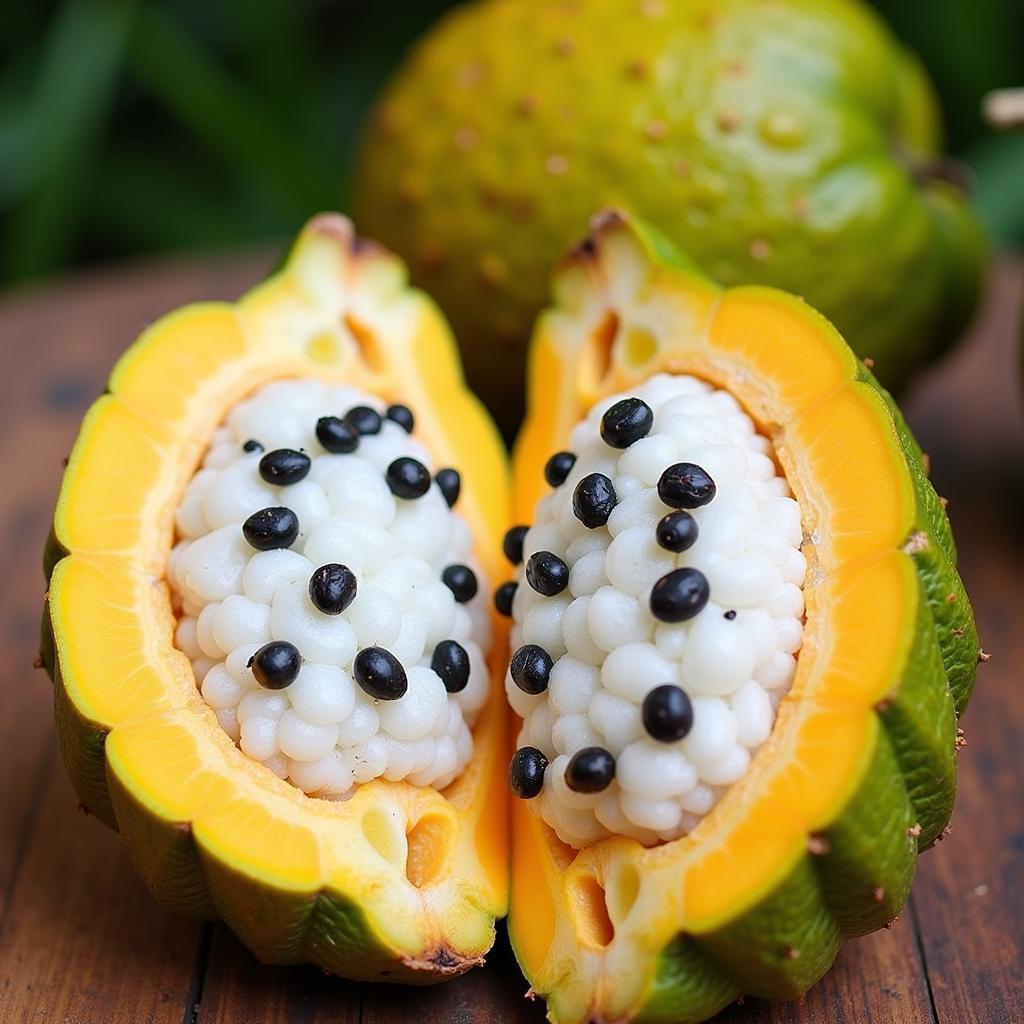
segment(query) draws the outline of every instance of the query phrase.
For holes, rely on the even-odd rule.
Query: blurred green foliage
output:
[[[24,279],[93,260],[157,250],[207,247],[289,235],[308,214],[344,203],[347,174],[362,119],[376,91],[407,47],[453,0],[333,0],[39,0],[0,4],[0,280]],[[1024,239],[1024,132],[996,136],[984,129],[978,108],[983,94],[993,87],[1024,83],[1024,5],[1018,0],[932,0],[877,0],[898,33],[920,52],[943,94],[952,151],[971,162],[979,177],[979,202],[993,229],[1006,240]]]

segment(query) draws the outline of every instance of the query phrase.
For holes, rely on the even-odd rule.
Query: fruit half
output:
[[[760,286],[722,290],[701,277],[657,233],[619,213],[598,217],[591,236],[570,255],[556,276],[553,302],[536,327],[529,362],[529,412],[513,461],[518,520],[530,523],[546,489],[542,471],[551,454],[567,447],[571,430],[604,395],[637,391],[656,373],[688,374],[731,393],[766,437],[800,507],[806,614],[795,676],[770,733],[744,774],[685,836],[646,846],[618,835],[575,849],[559,841],[528,800],[515,800],[511,938],[521,966],[556,1022],[641,1020],[683,1022],[704,1020],[743,994],[782,999],[798,997],[827,970],[844,940],[880,927],[897,916],[907,896],[918,854],[944,833],[954,798],[957,719],[971,692],[979,652],[972,612],[958,576],[948,519],[923,470],[921,454],[890,398],[827,322],[795,297]]]
[[[308,961],[352,978],[432,982],[477,964],[493,941],[494,919],[505,911],[507,863],[504,730],[501,701],[490,701],[476,724],[473,756],[465,770],[444,791],[378,779],[357,787],[344,802],[309,797],[239,751],[200,695],[188,658],[174,646],[175,620],[167,574],[177,509],[186,486],[229,408],[273,380],[305,377],[343,383],[416,410],[416,433],[440,464],[459,467],[462,475],[461,513],[468,523],[477,563],[491,573],[497,564],[496,541],[507,519],[508,485],[503,448],[484,410],[465,388],[451,333],[431,301],[407,287],[403,264],[375,245],[357,238],[342,216],[324,213],[309,222],[281,270],[235,304],[206,302],[171,312],[148,329],[117,363],[105,394],[89,410],[67,466],[45,562],[49,584],[43,631],[43,658],[53,680],[63,757],[84,807],[123,834],[136,868],[162,904],[177,911],[223,918],[260,959],[276,963]],[[493,665],[503,657],[501,632],[488,655]]]

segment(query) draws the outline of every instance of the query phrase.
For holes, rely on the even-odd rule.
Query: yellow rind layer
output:
[[[173,644],[174,618],[164,577],[176,506],[217,425],[232,405],[269,380],[315,375],[353,385],[415,409],[418,433],[440,465],[458,466],[464,483],[458,509],[470,523],[477,557],[490,579],[500,573],[499,539],[509,516],[508,475],[502,445],[484,409],[465,388],[452,336],[433,303],[407,285],[403,264],[380,248],[355,237],[347,219],[326,213],[309,222],[281,270],[236,303],[201,303],[172,312],[149,327],[116,364],[106,393],[90,408],[66,469],[45,561],[50,582],[43,631],[43,656],[55,683],[55,703],[64,759],[84,806],[123,834],[134,864],[160,902],[179,911],[224,918],[259,958],[276,964],[309,960],[346,977],[431,982],[476,965],[493,941],[495,918],[504,913],[507,899],[506,732],[499,686],[506,642],[499,622],[490,656],[496,694],[475,728],[474,755],[464,774],[443,792],[379,780],[360,787],[346,803],[312,799],[240,753],[198,694],[189,661]]]
[[[529,413],[513,458],[517,520],[528,523],[544,486],[541,467],[595,400],[662,372],[692,373],[733,393],[774,444],[777,459],[800,503],[807,563],[805,635],[791,692],[782,702],[772,736],[757,753],[750,769],[690,835],[651,849],[618,837],[577,852],[562,845],[525,801],[513,809],[513,875],[510,933],[520,964],[557,1024],[635,1020],[681,1023],[706,1019],[742,993],[775,999],[798,997],[828,969],[844,939],[878,928],[896,916],[908,894],[917,854],[942,834],[955,793],[956,719],[971,691],[978,648],[972,613],[952,562],[955,556],[946,516],[920,465],[919,451],[888,396],[825,319],[794,297],[761,286],[721,290],[702,278],[655,231],[614,212],[596,219],[592,236],[569,257],[556,277],[553,306],[538,321],[529,358]]]

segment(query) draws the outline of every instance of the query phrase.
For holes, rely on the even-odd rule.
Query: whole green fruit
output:
[[[533,316],[545,301],[550,269],[600,206],[621,206],[654,223],[724,285],[758,281],[798,293],[826,314],[891,389],[960,332],[977,301],[985,249],[975,217],[935,157],[939,137],[934,97],[919,65],[866,6],[852,0],[485,0],[455,9],[414,49],[381,98],[369,125],[358,167],[355,206],[361,228],[399,251],[455,324],[471,382],[510,431],[521,415],[524,354]]]

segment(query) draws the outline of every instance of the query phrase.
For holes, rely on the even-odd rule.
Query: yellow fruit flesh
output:
[[[708,933],[752,907],[783,880],[807,851],[808,836],[830,824],[855,792],[871,761],[880,727],[872,708],[898,681],[891,672],[903,663],[913,635],[918,586],[911,557],[899,549],[914,522],[915,498],[906,462],[890,455],[899,443],[878,393],[856,380],[859,365],[828,323],[797,300],[766,289],[745,287],[723,293],[698,277],[661,267],[641,251],[634,234],[613,220],[600,225],[600,254],[581,250],[562,269],[554,308],[540,320],[531,351],[529,413],[515,456],[516,519],[528,523],[544,487],[541,469],[549,454],[565,446],[571,428],[597,399],[661,372],[691,373],[732,392],[773,442],[776,456],[801,506],[808,570],[806,589],[807,618],[794,686],[782,705],[771,738],[758,752],[749,771],[689,836],[648,850],[624,838],[604,841],[578,853],[562,845],[523,800],[513,806],[513,891],[510,929],[517,954],[536,988],[553,994],[556,1017],[574,1020],[585,998],[607,1018],[640,1004],[659,954],[678,932]],[[537,892],[554,894],[552,906],[543,906]]]
[[[431,951],[443,950],[463,967],[487,950],[493,938],[493,919],[505,909],[507,873],[505,767],[507,752],[502,699],[492,700],[474,729],[474,757],[465,772],[444,792],[381,780],[359,787],[352,799],[337,803],[309,798],[236,750],[198,693],[189,661],[173,644],[174,618],[163,576],[173,537],[174,511],[215,427],[234,403],[270,379],[316,375],[353,384],[416,410],[417,432],[440,464],[459,467],[464,483],[459,508],[471,527],[480,564],[491,579],[500,573],[499,539],[509,518],[507,471],[499,439],[481,407],[464,388],[450,335],[432,303],[405,287],[401,264],[374,248],[356,245],[347,220],[326,214],[308,225],[284,270],[236,304],[202,304],[175,312],[149,329],[116,366],[108,393],[91,408],[68,466],[55,518],[56,539],[67,553],[54,570],[48,598],[61,684],[78,716],[106,733],[107,772],[148,815],[190,828],[209,879],[234,872],[277,893],[338,893],[359,907],[378,942],[409,968],[431,971]],[[502,627],[497,622],[490,662],[495,680],[501,680],[505,655]],[[267,921],[269,947],[275,930],[288,924]],[[134,823],[118,820],[131,844]]]

